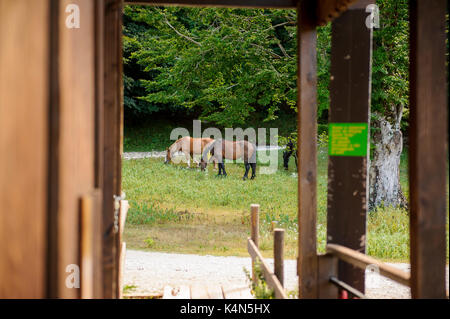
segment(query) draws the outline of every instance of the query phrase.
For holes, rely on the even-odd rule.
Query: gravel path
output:
[[[150,152],[124,152],[122,156],[123,159],[128,160],[133,159],[154,158],[164,158],[166,154],[166,151],[154,151]],[[257,151],[261,151],[274,150],[283,149],[286,147],[274,146],[257,146]]]
[[[175,254],[126,250],[126,263],[124,275],[124,284],[138,287],[131,293],[145,295],[150,294],[161,293],[166,285],[172,286],[197,284],[208,285],[223,285],[239,288],[249,285],[243,269],[251,270],[251,259],[244,257],[233,257],[203,256],[187,254]],[[366,280],[366,295],[370,298],[410,298],[410,289],[382,276],[367,273]],[[285,285],[288,290],[296,290],[298,279],[296,272],[296,260],[285,260]],[[392,265],[409,272],[409,264],[397,263]],[[268,263],[273,265],[273,260],[267,259]],[[447,290],[448,288],[448,265],[447,267]]]

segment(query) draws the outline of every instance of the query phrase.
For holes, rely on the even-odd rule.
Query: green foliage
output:
[[[159,7],[128,5],[124,7],[124,28],[123,32],[125,105],[128,112],[139,114],[150,114],[169,111],[184,116],[198,116],[217,125],[229,126],[246,124],[258,113],[266,121],[276,119],[280,110],[294,114],[296,107],[296,12],[291,10]],[[407,0],[377,0],[380,11],[380,29],[374,29],[372,96],[372,118],[375,122],[379,115],[396,121],[403,111],[402,129],[407,128],[408,110],[408,73],[409,59],[408,52],[409,22]],[[331,37],[331,23],[318,29],[317,53],[318,73],[318,107],[319,131],[323,130],[320,125],[326,125],[328,119]],[[295,122],[295,118],[291,116],[290,121]]]
[[[407,126],[409,112],[408,108],[409,90],[409,20],[408,5],[409,1],[405,0],[376,0],[380,10],[380,29],[374,29],[373,38],[372,87],[372,119],[375,123],[380,116],[385,118],[392,123],[399,123],[403,114],[403,119],[401,125],[404,130]]]
[[[295,108],[296,100],[296,44],[295,37],[296,12],[291,10],[227,9],[133,6],[125,6],[124,11],[124,58],[126,107],[134,111],[150,113],[168,109],[175,110],[180,108],[200,114],[201,118],[222,125],[244,124],[252,113],[263,112],[266,120],[274,119],[279,108]]]
[[[245,267],[244,269],[247,279],[251,282],[250,289],[251,287],[251,292],[255,297],[257,299],[274,299],[275,295],[274,290],[268,286],[263,274],[263,271],[259,260],[256,260],[254,267],[256,279],[256,282],[253,281],[250,273]]]

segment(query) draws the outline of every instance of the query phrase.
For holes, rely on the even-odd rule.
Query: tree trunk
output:
[[[375,147],[373,159],[370,164],[370,177],[369,209],[372,210],[380,205],[389,206],[406,206],[406,201],[401,189],[399,169],[400,165],[400,158],[403,147],[403,140],[402,133],[398,125],[393,125],[383,117],[374,121],[374,127],[378,128],[373,137]],[[401,121],[394,121],[398,123]]]

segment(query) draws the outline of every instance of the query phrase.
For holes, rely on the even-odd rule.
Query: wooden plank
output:
[[[122,50],[121,46],[122,32],[122,1],[118,0],[105,0],[104,35],[104,98],[103,127],[104,127],[103,154],[103,249],[104,298],[114,298],[119,294],[118,279],[119,240],[115,232],[114,204],[113,195],[120,195],[121,179],[121,161],[120,154],[122,110]]]
[[[258,247],[259,239],[259,207],[261,207],[257,204],[252,204],[251,207],[251,238],[256,247]],[[252,258],[252,278],[253,282],[256,282],[255,266],[255,262]]]
[[[210,7],[236,7],[259,8],[296,8],[297,0],[248,0],[244,1],[238,0],[126,0],[125,3],[128,4],[145,4],[158,6],[167,5],[191,6]]]
[[[125,268],[126,250],[126,244],[124,241],[121,246],[121,250],[119,262],[119,267],[118,271],[119,273],[119,279],[118,284],[120,288],[119,299],[122,299],[123,297],[123,285],[124,279],[123,281]]]
[[[94,231],[93,218],[93,200],[91,196],[87,195],[81,198],[81,244],[80,242],[81,250],[81,286],[80,284],[81,292],[81,299],[92,299],[94,296],[94,260],[93,235]]]
[[[287,295],[274,273],[271,271],[269,266],[262,256],[258,249],[252,240],[248,237],[248,251],[253,259],[258,259],[264,273],[264,277],[268,285],[274,290],[275,294],[275,298],[282,299],[288,299]]]
[[[175,287],[169,285],[164,287],[163,299],[190,299],[190,290],[189,286],[183,285]]]
[[[410,216],[411,290],[412,298],[445,298],[445,287],[446,243],[445,234],[446,214],[447,164],[448,156],[447,141],[448,127],[446,59],[446,42],[445,26],[446,0],[431,0],[429,1],[410,1],[411,28],[410,40],[410,138],[409,159],[410,189]]]
[[[369,126],[371,80],[371,62],[372,30],[366,27],[365,22],[367,15],[364,9],[351,9],[332,22],[332,30],[330,100],[329,123],[365,123]],[[366,156],[330,156],[328,166],[328,187],[327,242],[343,245],[365,254],[366,247],[366,216],[368,208],[368,176],[369,142]],[[354,287],[364,293],[364,271],[347,264],[340,262],[338,278]]]
[[[91,193],[93,204],[93,248],[94,270],[94,298],[99,299],[103,298],[103,276],[102,269],[103,271],[102,244],[102,193],[101,189],[96,189]]]
[[[277,228],[275,229],[274,230],[274,272],[279,281],[282,286],[284,286],[284,229]]]
[[[317,72],[316,45],[317,37],[315,23],[315,16],[308,13],[316,9],[312,1],[300,1],[297,12],[298,24],[297,38],[298,48],[298,74],[297,78],[298,96],[298,146],[298,227],[299,231],[298,244],[298,254],[299,298],[317,298],[317,276],[316,225],[317,203],[316,193],[317,189],[317,147],[316,143],[317,137]]]
[[[223,299],[254,299],[254,296],[251,294],[250,289],[248,286],[238,287],[234,287],[227,285],[223,286],[222,285]]]
[[[58,175],[59,180],[58,201],[58,296],[62,298],[80,298],[80,291],[66,286],[66,267],[71,264],[80,265],[79,196],[94,189],[95,111],[95,47],[94,2],[87,0],[65,0],[60,2],[60,17],[65,17],[59,19],[59,115],[59,137],[58,154],[60,163]],[[78,4],[80,11],[80,19],[82,26],[78,29],[71,29],[66,27],[66,18],[69,14],[64,11],[69,4]]]
[[[0,219],[0,298],[43,298],[47,296],[46,281],[47,219],[48,135],[49,117],[48,113],[50,88],[48,72],[50,68],[49,57],[50,28],[49,1],[7,0],[0,0],[0,167],[0,200],[1,204]]]
[[[50,80],[49,101],[49,127],[48,170],[48,197],[47,244],[47,298],[58,298],[58,276],[54,276],[58,271],[58,216],[59,194],[59,119],[60,116],[59,105],[59,25],[60,13],[58,0],[50,0],[50,37],[49,50],[50,57],[49,76]]]
[[[338,272],[338,258],[330,254],[323,255],[318,255],[318,299],[338,299],[338,288],[330,282],[330,277],[336,277]]]
[[[378,267],[380,274],[389,278],[403,285],[410,286],[410,275],[406,272],[392,266],[386,264],[366,255],[354,250],[340,245],[332,244],[327,244],[326,248],[327,252],[352,265],[360,269],[365,271],[366,267],[370,265],[374,265]]]
[[[104,51],[105,42],[104,44],[105,5],[104,0],[97,0],[95,3],[95,79],[96,89],[95,87],[96,100],[95,123],[95,187],[102,189],[103,187],[103,165],[104,159],[103,155],[104,129]]]

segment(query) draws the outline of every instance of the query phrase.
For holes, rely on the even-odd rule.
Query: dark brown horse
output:
[[[223,161],[224,158],[234,160],[242,158],[244,160],[245,168],[245,173],[242,180],[247,180],[250,167],[251,167],[252,171],[251,179],[254,179],[256,175],[256,148],[255,144],[245,141],[239,141],[215,140],[206,146],[202,154],[200,166],[202,170],[205,170],[208,162],[214,159],[218,161],[219,171],[218,176],[222,175],[227,176],[227,175]],[[208,161],[207,156],[210,151],[212,156]]]

